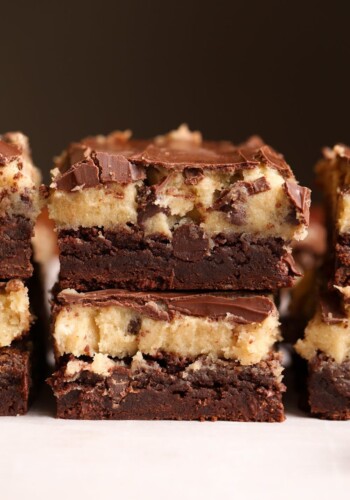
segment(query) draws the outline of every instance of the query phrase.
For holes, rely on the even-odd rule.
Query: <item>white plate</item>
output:
[[[69,421],[57,420],[52,417],[53,408],[47,403],[35,406],[25,417],[1,417],[0,422],[0,500],[27,499],[44,500],[67,499],[163,499],[238,499],[346,499],[350,499],[350,422],[331,422],[309,418],[291,406],[285,422],[281,424],[235,423],[104,421]]]

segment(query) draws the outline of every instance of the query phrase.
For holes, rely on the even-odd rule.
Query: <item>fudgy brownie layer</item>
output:
[[[0,348],[0,416],[12,416],[25,414],[28,409],[30,400],[32,385],[32,350],[30,342],[22,342],[15,346]]]
[[[179,251],[172,242],[161,237],[145,238],[142,231],[136,230],[114,232],[101,230],[97,228],[82,228],[78,230],[63,230],[59,232],[60,264],[59,285],[61,289],[73,288],[79,291],[85,291],[108,288],[127,288],[131,290],[167,290],[171,289],[182,290],[272,290],[278,288],[291,286],[298,274],[294,266],[294,261],[286,249],[282,239],[274,238],[261,239],[247,235],[217,236],[214,241],[214,247],[206,252],[202,252],[196,245],[196,240],[187,239]]]
[[[31,277],[33,269],[31,262],[32,251],[31,244],[31,240],[33,233],[33,222],[20,216],[6,217],[0,219],[0,280],[15,278],[25,279]]]
[[[350,286],[350,234],[343,234],[337,236],[337,242],[335,248],[335,265],[334,284],[341,286]]]
[[[341,420],[345,420],[350,419],[350,359],[339,364],[330,358],[323,354],[318,354],[309,362],[308,369],[308,380],[309,402],[312,414],[322,419]]]
[[[267,360],[251,366],[241,366],[238,362],[218,360],[214,363],[206,358],[199,358],[191,370],[189,361],[181,361],[177,359],[159,360],[150,360],[142,363],[138,369],[131,369],[130,365],[117,365],[110,371],[108,376],[103,376],[84,369],[71,378],[65,375],[65,366],[52,375],[49,381],[57,400],[57,417],[69,419],[90,419],[209,420],[280,422],[285,419],[282,397],[285,387],[280,381],[280,363],[278,354],[274,354]]]

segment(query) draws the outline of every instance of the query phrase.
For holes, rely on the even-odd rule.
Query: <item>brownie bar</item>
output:
[[[236,361],[218,360],[214,362],[210,358],[202,357],[194,361],[169,358],[161,360],[148,359],[134,365],[126,362],[112,362],[108,373],[95,373],[91,367],[91,362],[72,360],[51,376],[49,382],[57,400],[57,417],[71,419],[135,419],[214,420],[276,422],[285,420],[282,397],[285,388],[280,381],[280,363],[278,354],[271,354],[269,358],[255,365],[242,366]]]
[[[70,146],[57,161],[48,195],[50,216],[55,222],[59,237],[61,267],[60,282],[61,289],[67,286],[80,290],[100,289],[113,286],[137,289],[260,289],[272,289],[291,285],[297,273],[294,267],[290,246],[291,240],[304,238],[308,226],[310,191],[298,185],[290,168],[282,157],[258,138],[253,138],[237,147],[229,142],[204,142],[199,133],[192,133],[184,126],[177,131],[149,141],[133,141],[127,133],[115,133],[105,137],[88,138]]]
[[[350,419],[350,309],[348,297],[336,291],[330,292],[328,291],[320,295],[318,309],[306,328],[304,338],[299,340],[296,344],[296,350],[302,357],[308,361],[308,378],[307,383],[309,404],[312,414],[321,418],[341,420]]]
[[[312,414],[320,418],[334,420],[350,420],[350,361],[349,359],[341,363],[337,363],[332,359],[319,352],[309,363],[308,368],[309,373],[308,378],[309,403]]]
[[[144,237],[142,230],[116,231],[104,231],[97,228],[73,230],[61,230],[58,235],[60,254],[60,267],[59,284],[60,288],[73,288],[80,291],[86,291],[104,288],[118,288],[158,290],[189,290],[193,289],[214,290],[268,290],[291,286],[299,274],[291,255],[286,249],[284,240],[275,238],[260,238],[242,234],[229,236],[219,235],[213,240],[211,250],[205,241],[198,239],[198,231],[195,225],[182,225],[180,229],[182,235],[179,239],[175,231],[173,241],[160,237]]]
[[[342,144],[338,144],[332,149],[324,149],[324,158],[320,160],[316,166],[317,180],[323,191],[325,198],[327,218],[329,251],[328,257],[334,271],[330,275],[330,283],[339,286],[344,287],[350,285],[350,208],[350,148]]]
[[[31,260],[32,253],[31,242],[35,221],[40,209],[39,193],[40,177],[39,171],[33,165],[30,154],[28,140],[22,133],[8,133],[0,136],[0,280],[15,278],[28,279],[33,271]]]
[[[26,279],[32,275],[33,269],[31,262],[32,253],[31,240],[33,233],[33,226],[32,222],[22,216],[13,216],[0,218],[0,280],[15,278]]]
[[[32,393],[33,384],[32,377],[32,352],[33,354],[32,344],[29,340],[25,342],[19,342],[15,343],[9,347],[4,347],[0,348],[0,416],[9,416],[22,415],[26,413],[28,409]]]

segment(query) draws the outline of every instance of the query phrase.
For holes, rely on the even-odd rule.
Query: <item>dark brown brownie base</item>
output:
[[[334,361],[323,354],[319,354],[308,364],[308,380],[309,402],[310,408],[313,415],[323,419],[338,420],[346,420],[350,419],[350,360],[339,364]]]
[[[335,251],[335,272],[334,283],[339,286],[350,286],[350,235],[339,235]]]
[[[31,244],[31,240],[33,233],[33,226],[30,221],[22,217],[12,217],[0,218],[0,280],[15,278],[24,279],[29,278],[32,274],[33,270],[31,262],[32,251]]]
[[[234,235],[230,239],[217,236],[214,247],[209,255],[195,261],[187,261],[177,258],[174,254],[171,242],[160,238],[145,239],[141,231],[120,232],[102,231],[97,228],[59,231],[60,262],[59,288],[73,288],[80,291],[86,291],[107,288],[127,288],[131,290],[195,290],[268,290],[292,286],[296,274],[292,260],[285,247],[285,242],[280,239],[270,238],[262,239],[250,237],[246,235]]]
[[[22,341],[15,346],[0,348],[0,416],[9,416],[22,415],[27,412],[32,394],[33,383],[32,376],[32,346],[30,341],[26,342]]]
[[[187,420],[218,420],[241,421],[278,422],[284,421],[284,410],[282,402],[282,394],[286,388],[277,379],[273,371],[280,365],[278,354],[273,354],[269,360],[250,366],[242,366],[234,361],[218,361],[214,364],[203,357],[201,367],[194,371],[185,371],[189,363],[177,360],[149,360],[147,366],[132,373],[129,365],[116,367],[107,378],[95,374],[87,370],[83,371],[74,379],[65,378],[63,367],[51,376],[49,381],[57,401],[57,418],[78,419]]]

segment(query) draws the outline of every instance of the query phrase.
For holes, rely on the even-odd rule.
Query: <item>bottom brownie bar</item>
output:
[[[332,359],[323,354],[317,354],[309,363],[308,389],[309,393],[309,403],[312,414],[321,418],[335,420],[345,420],[350,419],[350,359],[339,364]]]
[[[321,294],[318,309],[306,328],[304,338],[299,340],[296,344],[296,350],[308,363],[308,377],[307,383],[309,408],[313,415],[324,419],[341,420],[350,419],[350,306],[346,296],[335,291]]]
[[[267,359],[256,364],[243,366],[236,360],[214,360],[210,357],[204,356],[190,361],[171,356],[154,358],[143,358],[139,352],[131,361],[114,361],[104,355],[96,354],[94,360],[85,361],[71,357],[49,380],[57,402],[57,417],[71,419],[131,419],[218,420],[241,421],[280,422],[285,419],[282,397],[285,388],[281,381],[281,367],[279,354],[271,353]]]
[[[4,347],[0,349],[0,416],[9,416],[22,415],[27,412],[32,394],[32,360],[33,350],[31,341],[15,343],[9,347]]]

